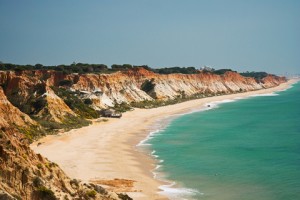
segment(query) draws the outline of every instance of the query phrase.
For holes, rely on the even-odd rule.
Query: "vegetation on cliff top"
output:
[[[246,71],[248,72],[239,73],[243,76],[246,77],[252,77],[256,79],[258,81],[260,81],[267,76],[268,76],[268,73],[264,72],[250,72]]]
[[[141,65],[121,64],[123,65],[118,64],[114,64],[109,67],[104,64],[99,64],[77,63],[73,62],[72,64],[68,65],[63,65],[65,64],[54,66],[45,66],[41,64],[29,65],[22,65],[7,63],[0,63],[0,70],[12,70],[16,71],[29,70],[51,70],[60,71],[66,74],[77,73],[81,74],[92,73],[99,74],[99,73],[103,74],[107,74],[112,73],[119,71],[126,71],[135,68],[141,67],[153,72],[160,74],[171,74],[175,73],[190,74],[196,74],[201,71],[192,66],[190,67],[181,67],[177,66],[175,67],[151,68],[147,65]],[[256,80],[260,80],[268,75],[266,72],[242,72],[241,75],[247,77],[252,77],[256,79]],[[220,69],[216,70],[212,68],[207,69],[206,67],[203,71],[214,74],[221,75],[228,71],[237,72],[230,69]]]

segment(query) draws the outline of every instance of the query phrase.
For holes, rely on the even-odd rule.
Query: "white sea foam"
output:
[[[155,135],[161,131],[161,129],[156,129],[158,130],[152,131],[150,132],[145,139],[139,142],[136,146],[150,145],[152,144],[146,143],[149,139],[152,139],[154,135]]]
[[[277,96],[280,94],[274,93],[267,93],[265,94],[258,94],[252,95],[249,97],[253,97],[264,96]]]
[[[221,101],[217,101],[217,103],[226,103],[235,102],[237,100],[231,99],[225,99]]]
[[[154,158],[158,158],[159,156],[155,154],[156,152],[157,151],[153,150],[150,155],[154,157]]]
[[[157,179],[157,173],[153,172],[152,172],[154,180],[155,179]]]
[[[248,98],[246,97],[238,97],[234,98],[236,100],[240,100]]]
[[[204,106],[206,107],[204,108],[203,108],[200,110],[197,111],[203,111],[212,109],[217,108],[218,108],[220,104],[229,103],[237,101],[239,99],[226,99],[219,101],[215,101],[208,103],[207,102]]]
[[[163,185],[159,187],[162,191],[158,193],[168,196],[168,197],[173,200],[177,200],[194,199],[193,196],[198,195],[204,195],[204,194],[194,189],[186,188],[179,188],[173,187],[177,184],[174,182],[170,183],[172,184],[167,185]]]
[[[154,170],[155,170],[159,169],[162,165],[157,165]]]

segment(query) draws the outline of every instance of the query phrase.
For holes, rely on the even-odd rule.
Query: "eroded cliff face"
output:
[[[46,91],[43,95],[45,99],[47,106],[46,108],[46,106],[36,115],[41,116],[46,116],[44,117],[49,119],[47,120],[53,120],[57,122],[63,122],[63,120],[67,117],[72,116],[76,116],[76,115],[66,104],[61,98],[57,96],[53,90],[47,84],[46,87],[45,91]]]
[[[60,169],[58,165],[44,158],[40,154],[36,154],[30,149],[26,139],[23,134],[19,133],[16,129],[1,127],[0,134],[0,199],[23,199],[42,200],[46,199],[50,200],[61,199],[120,199],[116,193],[106,191],[104,188],[93,184],[82,184],[79,180],[71,179]]]
[[[10,71],[6,72],[0,72],[0,83],[8,99],[13,105],[17,107],[23,112],[30,115],[42,118],[59,122],[64,119],[64,116],[70,116],[68,115],[76,116],[76,114],[66,105],[64,101],[55,94],[51,88],[53,84],[52,78],[53,80],[59,79],[63,80],[65,76],[61,76],[61,73],[56,73],[52,71],[31,71],[13,72]]]
[[[30,199],[34,200],[49,199],[49,200],[53,199],[120,199],[116,193],[108,192],[106,190],[99,186],[91,184],[83,184],[76,180],[72,180],[55,164],[38,154],[35,154],[29,147],[29,140],[26,134],[26,131],[32,131],[32,127],[36,127],[35,131],[39,131],[39,125],[27,115],[22,112],[8,101],[1,87],[0,88],[0,171],[0,199]],[[25,134],[21,133],[20,130],[25,130]]]
[[[203,73],[187,75],[185,74],[180,74],[160,75],[146,70],[142,68],[132,70],[105,75],[83,75],[76,79],[73,78],[73,85],[69,88],[73,90],[85,91],[81,98],[92,98],[94,107],[98,109],[104,108],[108,106],[112,106],[116,103],[126,102],[124,103],[138,102],[148,100],[167,100],[176,98],[182,96],[182,95],[189,96],[197,94],[209,94],[213,95],[218,94],[226,94],[230,93],[255,90],[277,86],[286,80],[284,78],[276,77],[271,75],[262,80],[262,82],[258,82],[253,78],[244,77],[234,72],[227,72],[222,76],[209,73]],[[152,87],[150,87],[148,91],[143,88],[146,82],[151,83]]]
[[[217,75],[210,73],[201,73],[188,75],[184,74],[178,74],[160,75],[142,68],[136,68],[131,70],[109,74],[85,74],[81,75],[75,74],[66,75],[61,72],[40,70],[34,71],[25,71],[17,73],[13,72],[0,72],[0,82],[9,101],[16,106],[22,111],[28,114],[34,114],[40,117],[47,116],[47,120],[63,121],[65,116],[76,116],[76,113],[62,100],[55,93],[52,89],[54,87],[59,87],[71,92],[81,100],[89,99],[93,102],[91,106],[95,109],[100,109],[114,106],[117,103],[126,103],[156,100],[167,100],[177,98],[181,96],[189,96],[197,94],[208,94],[213,95],[255,90],[272,87],[276,86],[285,81],[285,78],[269,75],[259,82],[252,78],[244,77],[237,73],[228,71],[223,75]]]
[[[18,109],[10,103],[10,102],[6,97],[4,93],[2,88],[0,86],[0,127],[6,128],[11,127],[29,128],[31,126],[37,126],[38,124],[30,118],[27,114],[23,113]],[[13,113],[15,114],[10,114]]]

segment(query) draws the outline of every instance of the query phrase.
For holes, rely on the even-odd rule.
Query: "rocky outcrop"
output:
[[[35,154],[29,147],[24,136],[15,129],[2,127],[0,131],[0,197],[6,199],[31,199],[35,200],[50,199],[120,199],[116,193],[108,192],[101,187],[93,184],[85,184],[80,182],[79,180],[71,179],[58,167],[58,165],[50,161],[38,154]]]
[[[68,115],[76,116],[76,114],[55,94],[51,88],[57,79],[64,79],[64,76],[61,76],[61,73],[56,73],[53,71],[44,71],[28,71],[14,72],[10,71],[4,72],[0,72],[0,83],[8,99],[13,105],[17,107],[23,112],[29,115],[34,116],[38,118],[43,118],[47,120],[51,120],[57,122],[61,122],[64,118],[64,116],[70,116]]]
[[[52,120],[56,122],[61,122],[67,117],[72,116],[76,116],[76,115],[66,104],[61,98],[57,96],[53,90],[48,86],[46,86],[45,89],[46,92],[42,95],[45,99],[46,103],[47,106],[43,107],[39,112],[37,115],[40,116],[44,116],[45,119]]]
[[[31,119],[28,115],[22,112],[10,103],[10,102],[6,97],[3,91],[2,87],[0,87],[0,127],[9,127],[13,126],[16,127],[27,128],[31,126],[37,126],[37,123]]]

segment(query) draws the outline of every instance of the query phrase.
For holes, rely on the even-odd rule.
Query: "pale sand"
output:
[[[32,144],[31,147],[34,151],[41,154],[57,164],[72,178],[76,178],[86,182],[95,179],[112,179],[119,178],[137,181],[134,184],[133,192],[127,193],[135,199],[168,199],[158,193],[158,187],[164,183],[153,178],[152,172],[155,167],[155,160],[150,156],[142,152],[136,145],[142,140],[146,138],[152,125],[156,122],[176,114],[189,112],[201,108],[207,103],[250,96],[253,95],[270,93],[288,88],[290,84],[294,83],[298,80],[291,80],[286,83],[284,83],[277,87],[273,88],[243,93],[212,97],[188,101],[179,104],[150,109],[136,109],[132,111],[124,113],[122,119],[111,119],[107,122],[95,123],[92,125],[57,135],[47,136]],[[36,146],[39,141],[43,145]]]

